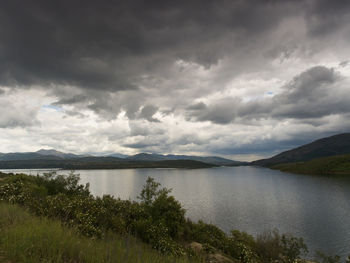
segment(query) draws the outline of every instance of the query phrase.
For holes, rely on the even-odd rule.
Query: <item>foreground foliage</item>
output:
[[[92,239],[78,235],[75,231],[62,225],[59,221],[33,216],[20,207],[0,202],[0,248],[7,253],[4,255],[15,262],[35,263],[44,262],[67,263],[67,262],[102,263],[122,262],[129,263],[193,263],[201,261],[194,258],[190,260],[183,258],[175,258],[171,256],[161,255],[146,245],[129,236],[123,237],[110,232],[106,234],[103,239]]]
[[[146,183],[139,196],[139,202],[117,199],[112,196],[95,197],[90,194],[88,185],[79,185],[79,176],[72,173],[67,176],[52,174],[47,174],[43,176],[12,175],[6,177],[0,181],[0,200],[10,203],[19,205],[25,208],[34,215],[56,220],[73,230],[86,237],[84,242],[104,242],[111,233],[120,237],[128,237],[132,236],[142,241],[163,254],[175,257],[179,259],[186,257],[198,260],[205,258],[210,254],[219,253],[231,258],[232,262],[261,263],[279,262],[284,263],[305,262],[301,259],[307,252],[307,248],[301,238],[296,238],[289,234],[279,234],[276,230],[259,236],[255,238],[244,232],[234,230],[227,234],[215,226],[201,221],[195,223],[185,217],[185,211],[174,197],[170,195],[171,190],[162,187],[153,178],[148,178]],[[199,254],[189,248],[188,244],[194,241],[203,244],[203,251]],[[40,219],[42,224],[44,224],[36,230],[45,229],[46,219]],[[115,262],[113,261],[93,261],[97,262]],[[20,231],[26,231],[24,226]]]

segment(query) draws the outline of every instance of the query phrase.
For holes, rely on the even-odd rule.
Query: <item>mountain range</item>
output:
[[[179,155],[168,154],[166,155],[151,153],[141,153],[130,156],[116,153],[103,156],[81,155],[61,152],[53,149],[48,150],[44,149],[34,152],[0,153],[0,169],[14,168],[58,168],[73,169],[134,168],[148,167],[157,168],[195,168],[219,166],[227,166],[250,165],[270,167],[276,167],[276,165],[306,162],[320,158],[350,154],[350,133],[344,133],[320,139],[293,149],[285,151],[270,158],[254,161],[249,163],[236,161],[216,156],[205,156]],[[321,162],[312,162],[312,167],[319,166]],[[341,162],[338,160],[349,160],[342,157],[337,159],[336,163]],[[342,164],[342,167],[348,167],[348,163]],[[333,159],[325,159],[329,162],[334,162]],[[295,165],[292,169],[296,170]],[[342,171],[348,170],[342,168]]]
[[[245,162],[241,162],[215,156],[211,156],[203,157],[199,156],[177,155],[173,155],[169,154],[167,155],[156,154],[140,153],[126,158],[124,158],[128,160],[141,161],[152,161],[173,160],[192,160],[201,162],[211,164],[222,166],[232,166],[241,165]]]
[[[42,149],[36,152],[0,153],[0,168],[4,169],[9,168],[68,168],[66,169],[77,168],[85,169],[85,167],[92,168],[92,166],[97,168],[120,168],[143,167],[187,167],[191,168],[195,167],[220,166],[234,166],[244,164],[244,163],[220,157],[214,156],[200,157],[202,156],[174,155],[164,155],[158,154],[142,153],[130,156],[119,154],[111,154],[104,156],[80,155],[69,153],[65,153],[52,149],[48,150]]]

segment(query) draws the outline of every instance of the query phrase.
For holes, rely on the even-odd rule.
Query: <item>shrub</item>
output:
[[[293,263],[300,259],[302,255],[306,254],[308,251],[307,247],[304,243],[302,238],[296,238],[289,234],[280,235],[278,231],[274,229],[274,231],[265,233],[257,237],[256,244],[257,253],[260,259],[264,262],[269,263],[275,261],[283,263]]]
[[[317,251],[316,254],[317,262],[324,263],[340,263],[340,256],[336,256],[338,255],[332,256],[326,255],[323,253],[319,251]]]
[[[50,173],[46,173],[42,176],[37,176],[36,179],[38,185],[43,185],[48,191],[48,195],[55,195],[61,193],[72,195],[83,195],[87,196],[90,195],[89,188],[89,184],[83,185],[79,184],[80,179],[79,174],[75,174],[72,170],[67,176],[58,174],[55,172]]]
[[[220,229],[214,225],[210,224],[207,224],[200,220],[196,223],[191,222],[193,221],[187,220],[187,225],[185,235],[187,240],[192,240],[201,243],[205,243],[211,246],[221,250],[224,250],[226,246],[227,242],[227,237],[225,233]]]
[[[228,239],[228,241],[227,245],[225,249],[226,253],[227,253],[233,257],[238,259],[242,262],[250,263],[257,262],[258,256],[256,252],[256,244],[253,236],[250,235],[245,232],[241,232],[237,230],[232,230]]]

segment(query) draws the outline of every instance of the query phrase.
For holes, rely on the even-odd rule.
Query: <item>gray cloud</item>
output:
[[[67,98],[66,98],[61,99],[53,104],[57,105],[67,105],[76,104],[88,101],[89,99],[89,97],[85,95],[80,94],[78,95],[77,95]]]
[[[95,152],[101,149],[112,152],[116,148],[133,154],[138,149],[157,152],[209,152],[227,155],[232,154],[271,151],[304,142],[314,136],[336,133],[347,129],[350,109],[348,61],[350,54],[348,46],[350,33],[350,3],[345,0],[294,1],[256,0],[219,1],[180,0],[146,1],[142,0],[120,1],[34,1],[5,0],[0,3],[0,98],[9,98],[1,103],[0,128],[22,128],[29,146],[36,142],[68,150],[75,148]],[[40,111],[41,105],[58,105],[63,112]],[[13,150],[15,139],[6,143]],[[291,134],[290,130],[299,130],[299,134]],[[40,122],[43,127],[33,128]],[[248,131],[243,136],[239,131]]]
[[[307,6],[306,17],[308,23],[308,27],[310,35],[317,37],[326,35],[331,34],[338,30],[349,21],[350,15],[349,13],[350,5],[349,1],[343,0],[328,1],[326,0],[321,0],[317,1],[313,1],[310,5]]]
[[[349,63],[349,61],[347,60],[340,62],[339,65],[341,67],[346,67]]]
[[[341,77],[333,68],[329,68],[322,66],[316,66],[305,71],[295,77],[286,85],[282,87],[282,92],[272,97],[248,102],[244,102],[236,98],[229,98],[221,100],[209,105],[202,103],[193,105],[187,108],[188,117],[197,121],[209,121],[219,124],[226,124],[244,119],[291,118],[299,119],[318,118],[333,114],[341,114],[350,112],[350,98],[348,92],[349,79]]]
[[[276,105],[276,108],[272,108],[272,116],[280,117],[299,118],[321,117],[331,114],[338,114],[350,111],[350,100],[347,96],[343,97],[337,97],[341,94],[333,95],[339,92],[343,95],[345,95],[346,90],[342,89],[337,85],[342,83],[340,77],[332,68],[328,68],[319,66],[318,67],[314,67],[302,73],[296,77],[285,87],[285,91],[272,99],[272,106]]]
[[[152,117],[158,111],[158,107],[151,105],[147,105],[143,107],[139,115],[141,119],[142,118],[145,119],[151,122],[161,122],[157,119]]]
[[[156,136],[162,135],[166,133],[166,131],[164,128],[156,126],[157,122],[153,123],[151,124],[153,125],[148,125],[148,124],[142,121],[130,121],[128,122],[130,130],[130,134],[129,135],[133,137],[136,136],[158,135]]]
[[[57,85],[77,87],[86,91],[72,98],[61,97],[57,103],[70,104],[89,99],[95,102],[89,108],[99,113],[116,109],[114,116],[119,112],[121,107],[126,109],[130,118],[142,106],[142,102],[138,102],[139,108],[130,110],[122,102],[120,106],[103,108],[105,104],[97,101],[104,98],[96,96],[96,92],[108,91],[115,92],[126,90],[138,90],[143,75],[154,75],[160,77],[175,61],[180,59],[197,63],[209,67],[228,56],[247,53],[245,48],[261,48],[264,44],[265,38],[285,20],[296,16],[303,20],[302,12],[299,16],[300,10],[306,10],[305,16],[310,32],[315,32],[325,28],[340,28],[347,23],[340,23],[347,19],[348,3],[343,1],[254,1],[151,1],[128,1],[108,2],[84,1],[84,4],[70,1],[37,1],[33,3],[24,3],[20,1],[2,1],[0,10],[1,24],[0,28],[1,36],[0,58],[2,62],[0,68],[0,84],[10,86],[22,86],[39,85],[55,90],[55,95],[62,96]],[[273,56],[283,55],[288,57],[291,51],[276,47]],[[240,67],[252,68],[240,59]],[[292,44],[294,50],[299,47]],[[246,61],[251,59],[248,55]]]
[[[125,147],[137,149],[144,150],[146,150],[153,146],[158,146],[158,141],[157,143],[153,143],[145,142],[146,143],[139,142],[141,143],[136,143],[124,144]]]
[[[8,104],[3,104],[3,101],[1,101],[0,110],[0,112],[5,113],[0,115],[0,128],[11,128],[22,127],[22,128],[31,126],[38,125],[40,124],[38,120],[37,119],[37,110],[31,109],[27,109]]]
[[[227,124],[231,122],[235,119],[237,114],[237,110],[236,106],[241,103],[239,99],[229,98],[230,99],[225,99],[218,101],[214,104],[208,106],[203,103],[199,103],[188,107],[189,112],[188,117],[190,119],[194,116],[197,121],[210,121],[214,123],[221,124]]]
[[[29,116],[6,116],[6,118],[0,118],[0,128],[7,128],[26,127],[35,125],[39,124],[38,123],[28,118],[34,117],[36,115],[32,114]]]
[[[86,118],[87,116],[83,114],[82,113],[77,111],[65,110],[64,113],[68,116],[75,116],[82,119],[82,118]]]
[[[205,103],[201,102],[194,104],[187,107],[187,110],[192,111],[204,110],[208,107],[207,106]]]

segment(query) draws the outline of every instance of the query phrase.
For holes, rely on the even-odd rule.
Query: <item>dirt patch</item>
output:
[[[197,242],[193,242],[189,244],[189,247],[198,255],[202,255],[206,260],[206,262],[213,263],[234,263],[234,261],[225,256],[221,254],[216,252],[216,253],[211,254],[204,251],[203,245]]]
[[[12,263],[12,262],[6,259],[3,254],[1,250],[0,251],[0,263]]]

